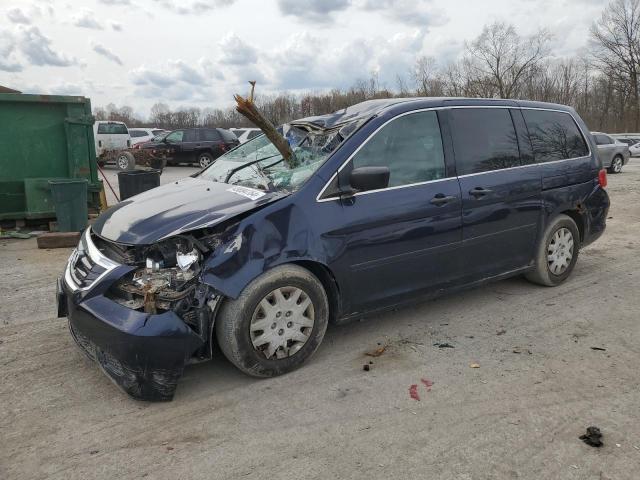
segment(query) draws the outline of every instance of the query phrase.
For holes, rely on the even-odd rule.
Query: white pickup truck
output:
[[[113,162],[122,170],[133,168],[133,164],[130,165],[132,156],[122,154],[131,147],[131,139],[128,128],[123,122],[113,121],[96,121],[94,124],[94,134],[97,160],[100,165]]]

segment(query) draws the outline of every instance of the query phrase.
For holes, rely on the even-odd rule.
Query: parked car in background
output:
[[[629,146],[630,155],[633,157],[640,156],[640,134],[634,133],[629,134],[611,134],[610,136],[617,140],[626,144]]]
[[[175,130],[160,137],[156,140],[142,144],[140,148],[153,150],[159,155],[163,151],[161,155],[166,158],[169,165],[183,163],[196,164],[203,168],[208,166],[221,155],[239,144],[237,137],[230,131],[220,128],[191,128]]]
[[[99,165],[112,162],[117,162],[118,153],[131,147],[131,137],[125,123],[116,121],[96,121],[94,124],[94,135],[97,160]]]
[[[129,128],[129,132],[131,137],[131,142],[132,146],[142,143],[150,141],[155,137],[163,133],[168,133],[168,131],[163,129],[153,128]]]
[[[628,162],[630,155],[629,146],[625,143],[618,141],[610,135],[600,132],[591,132],[597,145],[598,154],[604,167],[607,168],[609,172],[614,174],[621,173],[623,166]]]
[[[610,200],[605,189],[607,178],[585,124],[571,107],[537,102],[503,100],[423,98],[402,99],[371,100],[330,114],[295,121],[283,126],[295,155],[287,161],[264,134],[239,146],[196,175],[145,192],[104,212],[84,233],[58,284],[58,316],[68,316],[72,338],[122,388],[137,399],[170,400],[186,364],[207,360],[220,351],[243,372],[256,377],[272,377],[290,372],[308,360],[321,344],[329,322],[342,323],[412,302],[522,274],[531,282],[553,288],[570,278],[581,249],[604,233]]]
[[[231,128],[230,131],[234,133],[237,137],[241,145],[242,144],[256,137],[257,136],[262,134],[262,131],[258,128]]]

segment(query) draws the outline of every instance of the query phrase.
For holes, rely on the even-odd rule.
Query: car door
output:
[[[199,137],[199,129],[185,129],[183,139],[181,144],[180,157],[181,158],[180,162],[187,163],[193,163],[197,161],[197,155],[202,149],[202,143]]]
[[[158,150],[164,150],[167,160],[173,163],[179,163],[183,161],[182,148],[182,143],[185,131],[183,130],[175,130],[166,136],[164,140],[157,147]]]
[[[610,166],[615,153],[615,144],[614,140],[610,137],[606,135],[602,134],[595,134],[594,137],[596,142],[598,153],[604,167],[608,167]]]
[[[465,281],[474,281],[518,269],[527,265],[532,259],[542,211],[541,186],[541,173],[535,164],[521,161],[519,142],[510,108],[454,108],[447,111],[453,143],[456,169],[460,184],[462,199],[462,257],[465,267]],[[514,113],[519,123],[523,123],[518,109]],[[532,149],[521,140],[523,148]]]
[[[344,269],[338,273],[343,280],[344,298],[352,312],[397,302],[417,292],[442,288],[456,278],[460,271],[457,250],[461,243],[460,191],[456,177],[448,175],[437,113],[433,111],[421,111],[402,115],[391,120],[369,137],[343,166],[334,182],[344,183],[354,168],[369,166],[384,166],[390,169],[389,187],[378,190],[361,192],[347,198],[330,197],[319,200],[342,202],[341,218],[335,219],[340,226],[329,234],[343,246],[343,252],[336,268]]]

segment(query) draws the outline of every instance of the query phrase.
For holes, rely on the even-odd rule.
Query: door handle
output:
[[[455,196],[446,196],[443,194],[439,193],[434,196],[430,201],[430,203],[437,206],[441,206],[454,201],[458,198]]]
[[[492,189],[486,189],[482,187],[475,187],[475,188],[469,191],[469,195],[476,197],[476,198],[481,197],[487,194],[492,193]]]

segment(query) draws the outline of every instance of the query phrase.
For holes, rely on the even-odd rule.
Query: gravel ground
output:
[[[85,479],[89,478],[220,479],[432,478],[437,479],[637,479],[640,465],[640,329],[639,325],[640,299],[634,289],[640,278],[640,160],[633,159],[622,175],[609,176],[612,205],[607,232],[598,242],[582,251],[572,279],[556,289],[538,287],[516,278],[341,327],[330,327],[322,347],[304,368],[282,377],[260,381],[243,375],[222,358],[187,369],[172,403],[154,404],[135,402],[122,393],[73,345],[64,320],[55,318],[54,281],[69,254],[68,250],[38,251],[33,240],[0,241],[0,295],[3,300],[0,316],[0,479]],[[589,425],[599,426],[604,434],[604,446],[596,450],[577,439]],[[163,174],[163,181],[192,173],[180,166]],[[388,347],[379,358],[365,356],[380,345]],[[415,383],[420,401],[410,398],[409,389]],[[454,348],[437,348],[436,342],[450,343]],[[421,380],[434,382],[428,389]],[[372,361],[369,372],[362,365]]]

